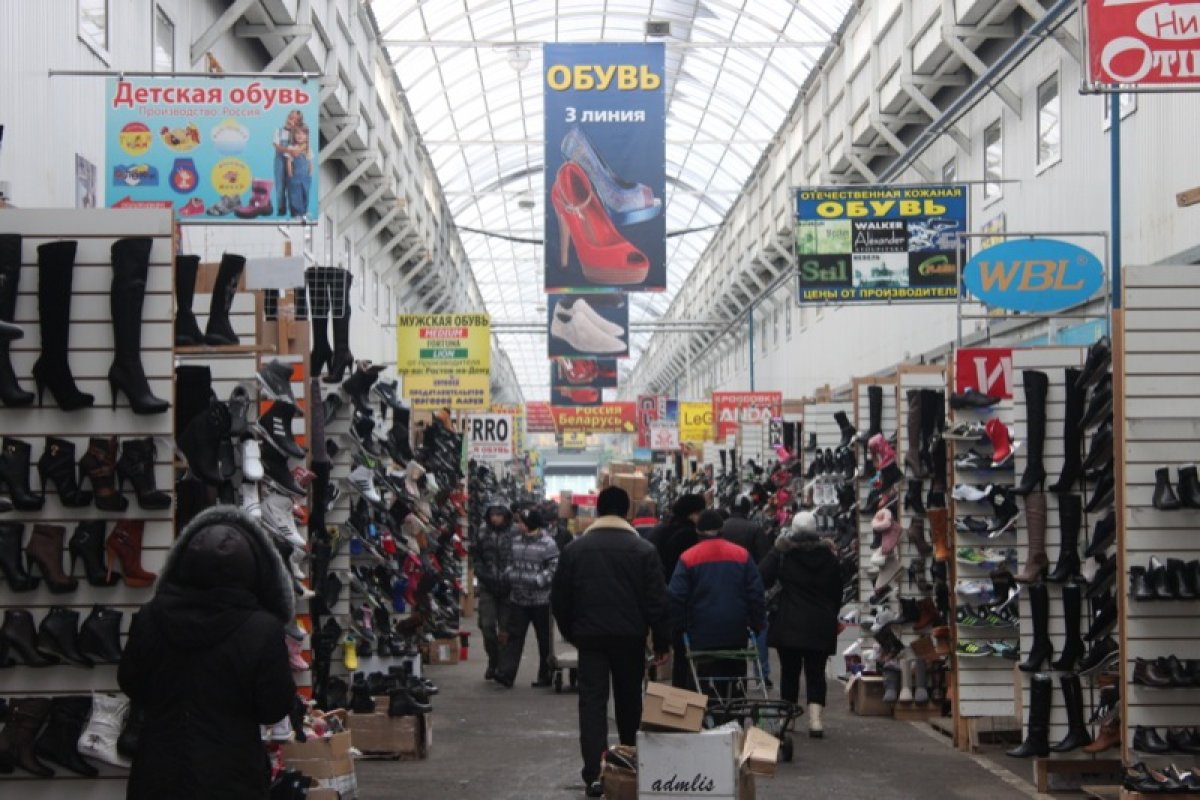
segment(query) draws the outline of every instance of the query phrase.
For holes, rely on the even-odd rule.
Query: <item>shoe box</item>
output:
[[[434,639],[428,642],[423,642],[418,645],[424,665],[455,665],[459,663],[460,649],[460,643],[457,637]]]
[[[353,746],[366,755],[405,756],[418,760],[427,758],[432,745],[433,725],[432,714],[424,714],[396,717],[380,712],[364,714],[349,713],[348,726]],[[389,702],[388,696],[375,697],[376,708],[387,709]]]
[[[706,695],[677,688],[662,683],[649,682],[646,687],[641,724],[642,730],[694,733],[702,730],[708,699]]]
[[[846,688],[850,710],[860,716],[893,716],[892,706],[882,701],[885,689],[883,678],[878,676],[858,675],[851,679]]]
[[[758,776],[771,777],[775,775],[779,757],[781,742],[778,738],[760,728],[752,726],[745,731],[743,743],[739,758],[739,762],[742,768],[751,773]]]
[[[352,738],[350,731],[323,738],[310,737],[306,742],[288,742],[283,745],[282,754],[286,766],[297,770],[316,781],[318,789],[330,789],[339,793],[342,800],[350,800],[357,797],[357,783],[354,762],[351,754]]]
[[[696,733],[677,733],[640,731],[637,736],[637,797],[641,800],[672,798],[676,800],[698,800],[703,797],[718,800],[755,800],[754,774],[741,762],[744,740],[743,730],[734,722],[721,727]]]

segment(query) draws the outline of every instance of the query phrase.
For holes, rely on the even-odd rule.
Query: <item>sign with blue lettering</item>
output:
[[[960,293],[956,267],[965,254],[959,235],[967,231],[967,187],[960,185],[934,185],[918,187],[816,187],[797,190],[797,249],[800,304],[954,301]]]
[[[666,225],[663,205],[666,185],[664,55],[663,44],[571,44],[543,44],[545,211],[545,290],[552,293],[580,291],[663,291],[666,286]]]
[[[969,293],[989,307],[1025,312],[1052,312],[1069,308],[1092,298],[1104,285],[1104,267],[1096,256],[1084,248],[1061,240],[1033,238],[1010,240],[983,250],[970,259],[964,269],[963,279]]]

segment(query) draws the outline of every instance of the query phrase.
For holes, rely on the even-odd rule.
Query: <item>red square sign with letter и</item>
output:
[[[1012,348],[963,348],[956,351],[955,374],[955,392],[960,394],[970,390],[976,391],[989,396],[1010,399],[1013,395],[1013,385]]]

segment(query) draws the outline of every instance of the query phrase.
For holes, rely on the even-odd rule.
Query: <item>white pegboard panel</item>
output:
[[[0,213],[0,232],[23,236],[17,321],[25,331],[25,338],[12,344],[12,363],[22,387],[33,391],[32,368],[41,350],[36,297],[39,283],[37,246],[54,240],[78,241],[70,307],[70,364],[80,390],[95,395],[95,406],[72,412],[60,411],[47,391],[44,406],[0,409],[0,433],[27,441],[32,447],[31,486],[40,491],[35,462],[45,449],[44,435],[64,436],[75,444],[77,461],[87,450],[88,436],[155,437],[158,451],[156,477],[158,488],[169,493],[173,488],[171,465],[174,413],[135,416],[122,393],[114,411],[106,376],[112,361],[113,337],[109,303],[112,275],[110,249],[115,240],[128,237],[153,238],[141,334],[142,362],[154,395],[173,401],[172,373],[173,315],[173,252],[171,215],[165,211],[85,210],[7,210]],[[93,507],[65,508],[51,491],[41,512],[7,512],[2,521],[24,523],[26,543],[34,523],[64,525],[68,540],[80,520],[104,519],[108,535],[118,519],[144,520],[142,567],[159,574],[174,536],[173,510],[142,511],[131,491],[124,492],[130,506],[126,512],[105,512]],[[0,670],[0,697],[117,692],[116,667],[56,666],[37,670],[21,667]],[[86,617],[94,604],[112,605],[123,612],[122,631],[127,633],[132,613],[153,596],[152,588],[92,587],[81,579],[79,587],[69,594],[51,595],[43,586],[30,593],[13,593],[0,581],[0,608],[29,608],[37,624],[52,604],[70,607]],[[103,766],[100,779],[67,778],[64,770],[55,768],[60,777],[48,781],[24,780],[20,775],[0,776],[0,795],[46,800],[67,794],[89,800],[115,800],[125,795],[124,771]],[[64,570],[71,566],[64,552]]]
[[[878,386],[882,390],[881,427],[884,436],[889,438],[895,433],[898,423],[896,378],[886,378],[878,381],[855,381],[855,408],[851,418],[860,433],[868,431],[870,424],[869,395],[871,386]],[[872,528],[873,513],[860,512],[858,517],[859,527],[859,599],[864,604],[861,613],[867,613],[866,603],[874,591],[874,577],[867,572],[871,556]],[[860,506],[870,493],[870,479],[860,478],[857,483],[857,498]],[[907,574],[902,572],[893,585],[898,590],[892,593],[894,597],[904,594],[901,590],[907,581]],[[864,461],[862,447],[856,443],[856,457],[861,469]],[[863,633],[866,638],[870,638],[870,632],[864,629]],[[903,492],[902,482],[896,490]]]
[[[1064,456],[1063,438],[1066,396],[1065,369],[1082,367],[1086,357],[1086,350],[1078,347],[1045,347],[1013,350],[1013,427],[1015,440],[1020,443],[1015,456],[1015,475],[1018,482],[1028,462],[1028,417],[1023,377],[1024,370],[1039,370],[1047,376],[1046,431],[1044,463],[1048,485],[1054,483],[1062,469]],[[1048,634],[1054,647],[1053,659],[1060,658],[1064,643],[1066,627],[1062,597],[1062,584],[1047,583],[1049,598]],[[1059,513],[1060,496],[1046,490],[1046,549],[1051,571],[1058,558],[1062,534]],[[1049,739],[1051,743],[1061,740],[1068,731],[1067,715],[1058,674],[1045,664],[1042,671],[1054,675]],[[1020,596],[1021,626],[1021,655],[1023,660],[1032,647],[1033,633],[1028,593],[1023,591]],[[1029,539],[1026,519],[1023,515],[1017,525],[1017,545],[1020,569],[1024,569],[1028,552]],[[1090,715],[1092,702],[1098,693],[1093,691],[1090,680],[1083,679],[1085,717]],[[1029,679],[1032,673],[1016,672],[1021,684],[1023,708],[1029,709]],[[1085,514],[1080,533],[1081,551],[1098,516]],[[1093,758],[1079,750],[1053,755],[1054,759]],[[1080,631],[1086,634],[1088,623],[1088,602],[1084,598]],[[1090,430],[1082,442],[1085,449],[1090,441]],[[1024,513],[1024,500],[1018,498],[1018,504]]]
[[[1124,662],[1123,713],[1125,747],[1131,748],[1135,726],[1194,726],[1200,719],[1200,688],[1153,689],[1131,683],[1136,659],[1175,655],[1182,659],[1200,658],[1200,638],[1197,634],[1198,601],[1137,602],[1128,597],[1128,569],[1146,565],[1151,556],[1189,561],[1200,557],[1196,532],[1200,525],[1200,510],[1161,511],[1152,506],[1156,469],[1168,468],[1172,487],[1178,491],[1178,467],[1196,463],[1200,436],[1200,423],[1195,410],[1200,398],[1200,315],[1200,280],[1193,266],[1156,266],[1127,267],[1124,274],[1126,303],[1123,353],[1118,360],[1117,386],[1124,388],[1123,450],[1120,455],[1124,490],[1119,538],[1123,573],[1118,575],[1117,590],[1122,593],[1121,645]],[[1181,756],[1157,756],[1136,752],[1129,757],[1158,764]]]

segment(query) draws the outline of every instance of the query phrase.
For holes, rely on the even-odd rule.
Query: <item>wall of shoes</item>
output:
[[[818,513],[818,524],[834,525],[841,506],[837,494],[837,488],[843,481],[826,468],[842,438],[842,432],[836,419],[839,414],[849,417],[854,414],[854,405],[849,401],[816,403],[806,406],[802,433],[805,486],[810,488],[813,511]],[[845,589],[844,602],[850,603],[859,601],[859,547],[857,541],[850,542],[839,540]]]
[[[1009,755],[1057,759],[1093,759],[1105,750],[1093,742],[1092,723],[1102,698],[1104,641],[1118,619],[1112,590],[1114,570],[1102,568],[1103,560],[1081,557],[1081,552],[1093,552],[1086,532],[1107,513],[1112,500],[1095,492],[1112,469],[1111,396],[1107,413],[1102,406],[1087,407],[1080,375],[1086,370],[1087,350],[1076,347],[1042,347],[1013,351],[1013,361],[1016,488],[1021,514],[1016,527],[1020,567],[1013,575],[1020,586],[1021,660],[1018,669],[1024,714],[1023,743]]]
[[[0,396],[6,407],[0,473],[11,508],[0,514],[0,604],[5,616],[0,632],[0,661],[13,664],[0,670],[0,696],[10,704],[4,751],[20,764],[55,780],[38,781],[24,768],[0,778],[0,793],[35,799],[63,796],[63,781],[71,781],[70,796],[95,799],[124,797],[124,759],[116,748],[128,702],[118,692],[115,664],[133,612],[148,599],[173,539],[172,500],[172,230],[170,214],[153,211],[68,210],[54,211],[8,210],[0,213],[0,318],[18,324],[24,337],[4,345],[0,361]],[[109,375],[115,377],[119,393],[114,407]],[[41,405],[34,396],[38,383],[45,389]]]
[[[882,492],[877,488],[882,477],[878,456],[862,446],[862,442],[869,442],[878,432],[889,441],[897,429],[896,378],[854,380],[855,410],[851,418],[857,432],[851,448],[857,465],[856,499],[859,505],[858,521],[860,572],[859,598],[863,605],[860,614],[882,622],[878,617],[886,612],[884,619],[896,619],[900,614],[895,590],[902,579],[903,565],[899,543],[889,541],[886,555],[881,552],[881,536],[872,531],[872,523],[881,504]],[[863,627],[864,647],[868,645],[873,633],[878,633],[871,627]],[[894,498],[902,482],[896,482],[887,496]],[[887,502],[885,506],[894,512],[900,507],[895,502]]]
[[[991,576],[1013,573],[1021,556],[1013,516],[1016,506],[1012,503],[993,505],[993,498],[1016,500],[1010,495],[1014,480],[1014,462],[1009,441],[1013,411],[1012,401],[974,395],[979,403],[970,403],[960,396],[952,398],[950,424],[945,437],[951,448],[953,474],[946,560],[951,579],[951,621],[955,652],[956,712],[957,719],[982,720],[992,718],[1010,719],[1016,715],[1018,705],[1013,682],[1013,659],[1017,656],[1020,616],[1016,604],[1004,605],[1008,598],[1004,580],[998,586]],[[974,720],[972,726],[985,724]]]
[[[1196,470],[1200,428],[1195,408],[1200,392],[1200,372],[1194,355],[1200,348],[1200,330],[1195,309],[1200,308],[1200,286],[1193,266],[1128,267],[1125,272],[1124,346],[1118,360],[1115,380],[1124,397],[1122,464],[1118,474],[1123,476],[1115,592],[1121,597],[1121,712],[1124,760],[1158,770],[1185,760],[1190,765],[1200,741],[1195,731],[1200,722],[1200,645],[1196,620],[1200,590],[1200,490]]]

